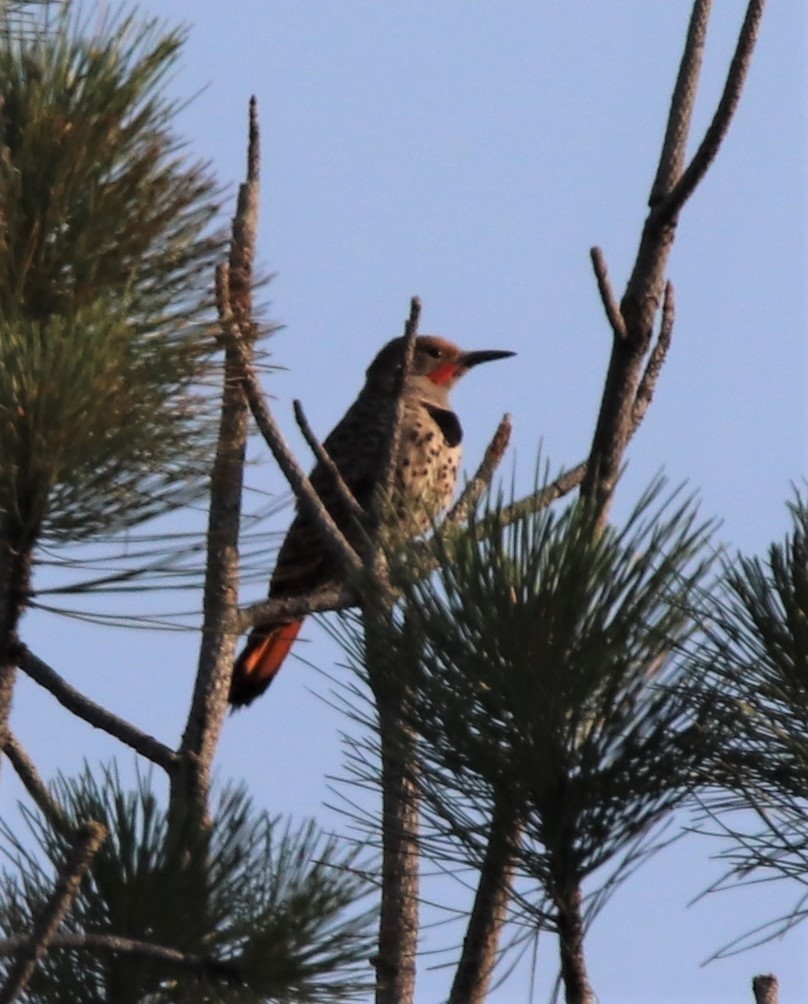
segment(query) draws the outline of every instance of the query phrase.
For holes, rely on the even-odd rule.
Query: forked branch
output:
[[[707,132],[688,168],[684,168],[687,141],[690,130],[712,0],[695,0],[672,100],[656,175],[649,197],[650,212],[646,218],[633,269],[618,309],[612,292],[602,252],[596,248],[591,253],[598,288],[612,332],[612,349],[582,492],[593,499],[605,518],[629,440],[645,415],[669,347],[673,324],[673,289],[664,282],[667,260],[674,240],[679,211],[705,175],[727,131],[746,78],[765,0],[750,0],[721,99]],[[652,350],[653,329],[661,305],[663,314],[659,338]]]

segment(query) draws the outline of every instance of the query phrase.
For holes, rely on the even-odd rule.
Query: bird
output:
[[[464,351],[449,340],[433,335],[420,335],[415,338],[412,361],[401,394],[403,408],[397,450],[393,460],[393,503],[382,517],[382,528],[394,539],[405,540],[427,530],[436,516],[448,506],[453,496],[461,454],[462,427],[449,402],[449,392],[466,373],[477,365],[515,355],[507,350]],[[366,371],[366,382],[353,404],[322,444],[360,507],[367,513],[373,504],[375,490],[384,476],[385,452],[395,410],[404,354],[404,337],[390,340],[377,354]],[[344,574],[340,564],[323,541],[321,531],[300,506],[280,548],[269,588],[269,599],[297,597],[342,581]],[[277,674],[301,628],[303,618],[256,623],[234,665],[228,699],[233,708],[245,707],[264,693]],[[329,470],[319,462],[310,475],[310,483],[350,545],[358,547],[365,532],[337,490]]]

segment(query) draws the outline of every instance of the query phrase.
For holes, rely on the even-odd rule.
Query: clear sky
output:
[[[211,161],[222,182],[235,186],[242,179],[248,98],[258,96],[264,144],[260,266],[277,275],[265,293],[269,317],[286,326],[271,342],[272,362],[286,369],[266,376],[280,422],[297,446],[290,401],[301,398],[314,429],[325,435],[359,389],[367,362],[383,342],[401,332],[411,294],[423,299],[422,328],[474,348],[513,348],[519,357],[470,375],[454,396],[466,433],[466,466],[472,469],[503,411],[511,412],[516,430],[503,473],[528,491],[540,442],[554,468],[574,464],[587,453],[611,342],[589,266],[589,246],[602,245],[617,289],[622,291],[637,245],[690,6],[685,0],[540,3],[535,0],[414,0],[399,4],[353,0],[244,0],[232,5],[198,0],[153,1],[142,8],[191,25],[191,35],[171,90],[186,97],[201,91],[178,120],[194,154]],[[705,515],[723,519],[720,536],[729,546],[757,552],[785,532],[790,484],[806,476],[808,361],[806,357],[806,26],[803,0],[780,0],[767,10],[745,95],[721,155],[683,215],[669,273],[676,287],[677,317],[673,345],[645,423],[632,445],[617,512],[630,508],[641,488],[660,470],[699,493]],[[601,1004],[725,1004],[752,999],[749,980],[758,971],[779,975],[783,1004],[808,998],[808,925],[779,942],[700,969],[714,949],[790,905],[799,891],[748,890],[686,906],[719,872],[712,843],[689,838],[646,865],[616,895],[594,924],[588,943],[591,978]],[[259,803],[274,812],[318,815],[327,826],[344,827],[324,776],[341,774],[340,731],[349,726],[326,701],[332,685],[302,660],[292,658],[266,698],[226,723],[218,767],[220,778],[243,778]],[[178,739],[193,680],[198,635],[123,631],[32,613],[22,627],[30,647],[87,693],[171,744]],[[72,720],[50,697],[21,682],[13,725],[46,775],[119,752],[117,746]],[[697,139],[714,108],[743,11],[742,0],[719,0],[713,17],[696,120]],[[299,652],[342,681],[339,651],[313,623]],[[248,479],[259,492],[283,495],[281,476],[259,448]],[[545,1000],[556,969],[555,945],[549,937],[538,943],[536,1000]],[[496,1004],[531,1000],[529,959],[491,999]],[[439,1002],[447,977],[425,956],[419,1004]],[[454,936],[441,929],[428,932],[425,948],[438,948]],[[171,596],[170,606],[199,607],[198,595]],[[0,810],[17,793],[4,774]],[[246,589],[245,602],[264,595],[263,583]],[[288,507],[271,526],[281,532],[290,517]],[[460,905],[459,891],[438,894]]]

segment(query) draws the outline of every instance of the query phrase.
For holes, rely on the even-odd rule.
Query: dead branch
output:
[[[338,497],[339,504],[345,508],[350,517],[361,523],[365,521],[367,514],[356,500],[352,492],[344,480],[337,466],[314,434],[307,420],[300,400],[293,400],[293,409],[296,421],[302,433],[318,462],[328,473],[332,481]]]
[[[766,0],[750,0],[740,32],[723,91],[714,115],[696,152],[687,167],[655,210],[662,219],[674,219],[702,180],[716,156],[727,133],[736,110],[745,84],[763,13]]]
[[[152,736],[92,701],[62,678],[57,672],[36,656],[25,646],[20,644],[14,649],[17,666],[32,679],[51,693],[63,707],[89,724],[110,734],[171,775],[179,763],[177,753]]]
[[[243,357],[242,362],[242,383],[251,412],[258,428],[295,495],[301,508],[317,527],[324,543],[345,568],[356,571],[362,568],[361,560],[338,527],[288,446],[275,420],[252,365]]]
[[[66,834],[72,830],[72,825],[60,806],[52,796],[29,756],[13,734],[9,731],[6,737],[4,751],[29,795],[53,828],[59,833]]]
[[[202,636],[195,687],[180,749],[182,769],[172,785],[172,804],[179,808],[190,797],[199,820],[205,819],[214,756],[228,706],[227,699],[238,634],[239,537],[246,447],[249,431],[249,413],[242,381],[245,368],[252,367],[254,343],[260,330],[253,317],[252,284],[258,221],[260,185],[260,138],[256,98],[250,98],[246,179],[239,187],[236,211],[232,222],[229,261],[216,267],[215,288],[220,330],[219,341],[224,348],[224,376],[217,448],[211,474]]]
[[[401,364],[393,389],[395,404],[387,437],[382,450],[379,485],[380,489],[376,494],[373,505],[372,524],[377,529],[383,521],[383,513],[391,504],[394,487],[396,460],[399,448],[404,411],[403,391],[412,366],[421,310],[421,300],[416,296],[412,296],[410,303],[410,310],[404,329]]]
[[[602,249],[594,246],[590,251],[590,256],[594,271],[602,304],[613,333],[614,337],[618,339],[625,339],[627,335],[624,321],[611,284],[605,259]]]
[[[501,462],[509,444],[512,428],[510,416],[504,415],[487,447],[475,474],[466,485],[454,505],[446,516],[445,523],[451,524],[462,522],[475,507],[485,491],[489,488],[494,473]]]
[[[358,605],[359,599],[356,590],[339,585],[333,585],[306,595],[277,599],[269,599],[251,605],[240,610],[238,626],[241,633],[260,623],[302,618],[312,614],[323,613],[341,610]]]
[[[683,52],[671,101],[671,105],[656,175],[650,192],[649,205],[654,207],[666,198],[682,173],[690,124],[698,88],[709,19],[712,7],[712,0],[697,0],[693,5]]]
[[[651,208],[644,225],[633,269],[620,304],[620,316],[625,326],[625,337],[619,331],[611,298],[602,296],[613,334],[612,349],[586,473],[581,489],[583,495],[593,498],[605,518],[628,443],[644,415],[664,360],[672,328],[672,294],[668,292],[668,316],[663,318],[660,341],[647,366],[643,363],[651,347],[656,316],[664,299],[666,265],[675,234],[679,210],[705,174],[727,130],[743,86],[765,0],[750,0],[724,91],[711,127],[688,168],[682,172],[712,0],[696,0],[693,6],[687,38],[678,73],[657,170],[649,198]],[[606,270],[601,258],[592,254],[600,289]]]
[[[232,237],[228,272],[229,282],[226,303],[233,312],[245,338],[252,343],[259,330],[253,319],[252,278],[256,249],[260,188],[260,135],[256,97],[252,95],[249,106],[249,124],[246,180],[239,187],[236,212],[232,222]]]
[[[185,953],[162,945],[114,935],[86,933],[65,933],[55,935],[50,941],[50,950],[87,951],[106,954],[128,955],[138,958],[170,964],[194,971],[217,973],[223,976],[236,975],[237,963]],[[0,958],[16,954],[29,940],[24,937],[0,938]]]
[[[76,833],[74,845],[59,874],[52,893],[40,914],[35,920],[31,934],[17,949],[16,956],[8,969],[6,981],[0,990],[0,1004],[11,1004],[25,988],[30,980],[39,961],[44,957],[64,917],[72,905],[93,859],[107,835],[106,827],[94,820],[81,825]]]
[[[500,525],[507,525],[525,517],[526,515],[541,511],[582,484],[587,472],[587,462],[581,462],[576,466],[562,473],[552,482],[541,489],[521,499],[502,509],[496,517]]]

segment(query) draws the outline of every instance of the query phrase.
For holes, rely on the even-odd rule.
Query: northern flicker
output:
[[[412,365],[402,392],[404,410],[397,453],[394,459],[394,492],[400,493],[401,504],[383,517],[389,525],[384,528],[411,537],[428,528],[432,519],[448,506],[453,494],[461,455],[462,428],[449,403],[449,391],[467,371],[478,364],[511,356],[513,352],[496,350],[466,352],[447,340],[430,335],[416,338]],[[367,512],[372,505],[375,488],[383,474],[383,455],[395,405],[395,391],[402,358],[403,339],[397,338],[383,347],[367,369],[365,384],[357,398],[323,444],[360,506]],[[281,547],[268,591],[271,599],[303,595],[341,580],[341,568],[322,540],[321,533],[304,512],[298,512]],[[247,705],[267,690],[302,626],[302,619],[256,624],[234,666],[229,699],[234,708]],[[337,494],[329,472],[318,463],[309,480],[347,540],[356,547],[363,533]]]

